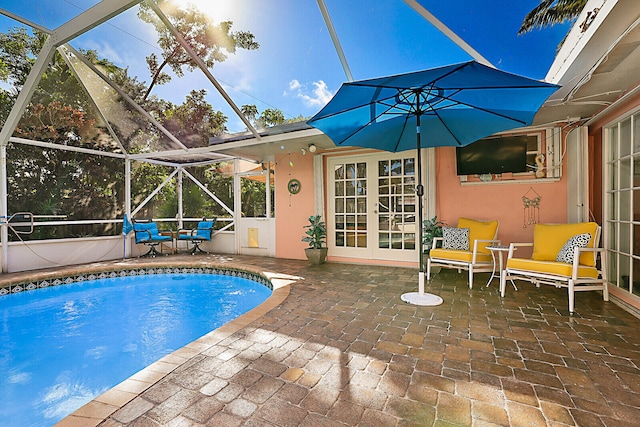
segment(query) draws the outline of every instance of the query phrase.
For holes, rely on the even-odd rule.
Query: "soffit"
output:
[[[638,71],[640,64],[640,4],[635,0],[623,0],[604,2],[589,2],[583,13],[570,32],[547,77],[547,81],[559,84],[563,87],[552,95],[536,116],[535,124],[548,123],[568,118],[589,118],[605,109],[626,93],[638,85],[640,78]],[[600,6],[597,17],[585,31],[580,27],[585,23],[587,13],[594,10],[595,6]]]
[[[304,150],[308,151],[310,145],[314,145],[319,150],[331,149],[336,147],[332,140],[320,131],[308,125],[304,122],[295,123],[277,126],[267,129],[258,130],[261,137],[259,141],[248,132],[217,137],[210,140],[212,150],[220,154],[252,160],[260,163],[272,160],[281,155]]]

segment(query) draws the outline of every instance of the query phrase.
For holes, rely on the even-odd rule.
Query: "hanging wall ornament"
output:
[[[291,152],[288,153],[289,167],[289,174],[288,172],[289,178],[288,188],[289,190],[289,207],[293,206],[292,205],[292,195],[297,193],[292,192],[292,181],[298,181],[296,180],[291,179],[291,171],[293,167],[293,162],[291,159]],[[300,187],[298,183],[297,189],[298,187],[298,192]]]
[[[524,212],[523,229],[530,225],[539,223],[539,212],[541,200],[541,196],[531,187],[522,197],[523,204],[524,208]]]
[[[294,195],[299,193],[301,188],[301,185],[298,179],[290,179],[288,183],[288,190],[290,194]]]

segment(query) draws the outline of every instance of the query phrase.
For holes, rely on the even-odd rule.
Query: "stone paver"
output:
[[[577,293],[574,315],[567,314],[567,292],[547,286],[539,288],[524,283],[501,299],[496,285],[485,287],[480,277],[471,291],[466,286],[466,274],[443,269],[427,285],[427,291],[442,296],[444,304],[434,307],[412,306],[401,301],[400,294],[417,289],[416,269],[329,263],[314,267],[302,261],[227,255],[177,256],[114,263],[113,268],[156,263],[226,264],[274,274],[296,276],[283,301],[233,326],[233,322],[215,332],[221,336],[191,348],[196,350],[176,368],[160,375],[159,380],[100,422],[86,425],[119,426],[157,425],[252,426],[395,426],[482,425],[635,426],[640,418],[640,320],[595,292]],[[61,421],[60,426],[80,425],[73,416]]]

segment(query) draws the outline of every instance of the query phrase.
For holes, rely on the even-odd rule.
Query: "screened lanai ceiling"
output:
[[[160,34],[149,24],[140,19],[142,13],[137,1],[83,2],[78,4],[65,1],[34,2],[26,9],[14,3],[15,12],[9,4],[2,14],[12,23],[5,22],[3,26],[15,32],[23,30],[29,33],[34,29],[47,35],[51,44],[45,44],[38,58],[46,56],[48,47],[57,59],[44,64],[38,77],[38,60],[34,65],[26,83],[12,110],[16,114],[17,126],[11,137],[11,142],[50,146],[62,141],[64,148],[105,155],[140,159],[171,164],[196,164],[226,159],[230,156],[215,153],[208,148],[208,138],[184,125],[188,120],[177,122],[160,115],[174,100],[151,92],[145,97],[142,93],[148,85],[140,82],[141,77],[131,72],[137,65],[135,54],[124,60],[130,54],[121,46],[131,46],[136,42],[148,48],[147,55],[161,55],[158,39]],[[164,89],[176,94],[182,92],[184,100],[200,87],[187,88],[176,75],[174,78],[160,77],[174,82]],[[152,12],[157,9],[159,19],[167,18],[155,4],[150,3]],[[176,41],[181,37],[169,23],[166,28],[176,34]],[[120,48],[116,51],[111,42],[117,37]],[[125,70],[126,82],[115,69]],[[171,127],[172,123],[182,124],[179,128]],[[200,61],[197,55],[193,55],[193,61]],[[217,82],[211,78],[209,86]],[[68,132],[60,139],[60,132]],[[79,131],[65,129],[84,128]],[[29,89],[31,79],[35,84]],[[141,58],[144,65],[145,54]]]
[[[38,61],[12,111],[16,131],[3,130],[15,143],[54,144],[57,140],[45,131],[33,132],[34,128],[56,121],[61,129],[70,115],[83,113],[76,121],[94,130],[63,138],[66,148],[170,164],[203,164],[243,155],[258,162],[283,149],[296,149],[312,143],[321,148],[333,147],[331,141],[315,130],[306,130],[300,140],[260,130],[253,119],[241,113],[243,106],[254,105],[258,114],[272,110],[281,111],[286,120],[295,122],[314,115],[337,90],[342,82],[418,70],[473,59],[496,65],[500,69],[542,80],[554,58],[556,48],[568,26],[516,36],[523,16],[539,2],[535,0],[514,6],[510,0],[494,0],[492,11],[477,2],[460,1],[455,8],[450,2],[399,0],[381,2],[328,0],[256,0],[176,1],[181,8],[195,7],[210,19],[212,28],[222,22],[231,21],[233,34],[253,33],[258,49],[218,49],[212,66],[203,66],[200,46],[189,44],[190,36],[164,1],[90,0],[38,0],[23,2],[1,0],[0,5],[0,32],[24,30],[32,35],[34,29],[50,35],[48,44],[69,70],[61,70],[60,62],[47,60],[38,74]],[[180,110],[187,100],[198,101],[200,97],[226,118],[224,134],[243,132],[254,140],[249,144],[242,138],[220,137],[234,146],[211,145],[188,119],[199,117],[198,102]],[[148,64],[162,65],[167,45],[191,54],[190,63],[173,70],[165,66],[157,80]],[[69,84],[63,106],[50,103],[63,84]],[[142,17],[146,13],[157,20],[171,42],[160,38],[159,30]],[[161,114],[168,104],[174,107],[171,114],[184,116],[179,121]],[[115,70],[126,70],[127,86]],[[34,99],[46,107],[34,111]],[[535,54],[536,60],[523,60]],[[245,146],[245,151],[232,149]]]

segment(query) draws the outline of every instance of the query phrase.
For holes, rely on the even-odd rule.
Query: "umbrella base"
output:
[[[443,299],[436,295],[428,293],[410,292],[401,295],[402,301],[412,304],[416,305],[425,306],[435,306],[439,305],[443,303]]]

